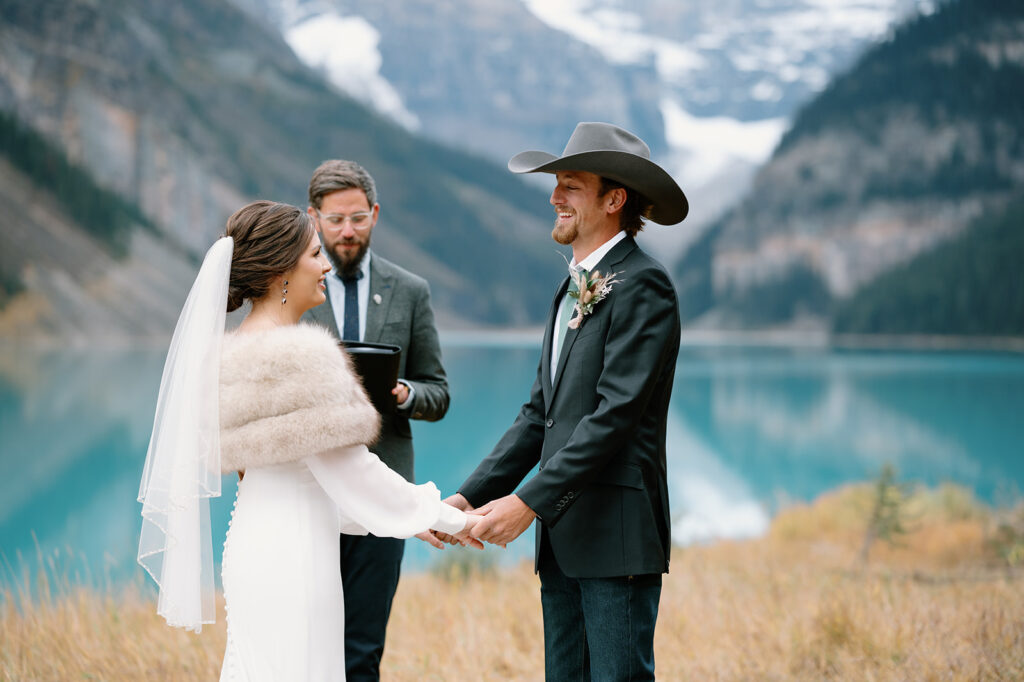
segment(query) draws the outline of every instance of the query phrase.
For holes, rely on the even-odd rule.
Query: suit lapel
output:
[[[557,322],[559,303],[564,296],[569,284],[569,279],[567,276],[559,286],[551,307],[542,345],[541,374],[542,389],[546,408],[549,404],[553,394],[551,370],[551,359],[554,327]]]
[[[593,270],[606,274],[610,271],[628,255],[637,245],[632,237],[626,237],[613,247],[599,262]],[[574,343],[583,324],[576,329],[566,329],[566,335],[556,369],[550,395],[553,397],[558,387]],[[565,285],[560,290],[560,296],[564,296],[568,281],[568,278]],[[557,317],[557,301],[560,299],[556,299],[555,313]],[[548,340],[548,346],[552,345]]]
[[[557,361],[556,371],[552,385],[551,393],[554,395],[564,371],[565,366],[573,345],[578,334],[579,328],[573,329],[567,327],[564,331],[566,335],[562,345],[561,353]],[[564,288],[560,293],[563,298],[565,294]],[[570,300],[566,305],[575,305]],[[557,305],[556,307],[556,317],[557,315]]]
[[[631,237],[627,236],[612,248],[593,269],[606,274],[610,271],[614,271],[614,267],[623,260],[631,252],[637,247],[635,240]]]
[[[395,289],[394,284],[394,277],[388,270],[386,264],[374,253],[370,262],[370,293],[368,298],[366,316],[366,326],[364,336],[364,342],[379,343],[384,326],[392,302]]]

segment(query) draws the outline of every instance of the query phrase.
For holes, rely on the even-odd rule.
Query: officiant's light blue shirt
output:
[[[570,263],[569,268],[574,272],[581,268],[591,271],[598,265],[601,260],[612,248],[626,237],[626,232],[621,230],[585,258],[578,265],[574,257]],[[555,353],[559,346],[559,338],[565,331],[556,323],[553,330],[550,375],[554,381],[559,357]],[[568,296],[563,296],[555,317],[556,321],[560,319],[564,306],[574,304]]]

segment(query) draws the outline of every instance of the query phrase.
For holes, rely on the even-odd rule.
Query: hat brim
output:
[[[596,150],[559,157],[543,151],[526,151],[515,155],[507,162],[510,172],[521,174],[539,172],[555,173],[561,171],[587,171],[614,180],[641,193],[652,202],[650,217],[651,221],[664,225],[672,225],[681,222],[688,214],[688,201],[683,191],[669,174],[650,160],[632,153],[613,150]]]

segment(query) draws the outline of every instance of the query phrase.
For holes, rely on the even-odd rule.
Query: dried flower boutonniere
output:
[[[570,275],[575,285],[575,291],[571,285],[568,294],[576,300],[575,307],[576,315],[568,323],[569,328],[578,329],[582,322],[584,317],[592,312],[594,306],[608,295],[611,291],[613,284],[620,281],[617,277],[619,273],[613,273],[602,275],[596,270],[591,273],[583,269]]]

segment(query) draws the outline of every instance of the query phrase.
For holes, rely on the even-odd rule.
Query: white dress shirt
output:
[[[579,263],[573,258],[569,265],[570,271],[575,272],[582,268],[588,271],[592,271],[612,248],[627,236],[626,232],[621,230],[596,249]],[[552,339],[550,375],[553,383],[559,359],[556,353],[560,336],[565,330],[559,329],[560,325],[557,323],[561,316],[564,306],[574,304],[567,296],[563,296],[556,313],[556,323],[553,330]]]

